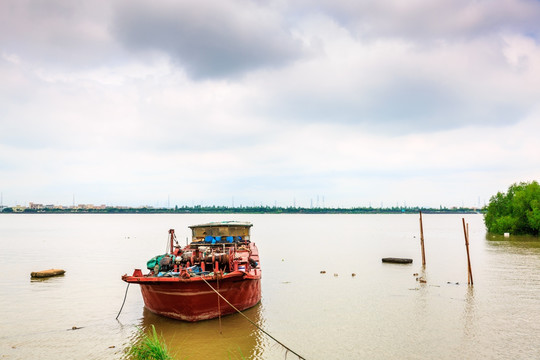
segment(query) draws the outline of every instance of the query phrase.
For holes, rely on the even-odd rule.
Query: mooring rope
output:
[[[128,283],[126,289],[124,299],[122,305],[118,314],[116,318],[116,320],[117,320],[122,310],[126,300],[129,287],[130,283]]]
[[[217,299],[218,301],[218,308],[219,322],[219,326],[220,334],[222,334],[222,328],[221,317],[220,300],[219,295]],[[216,277],[217,286],[218,296],[219,294],[219,277]]]
[[[305,358],[300,355],[278,340],[250,319],[233,305],[224,297],[209,283],[201,276],[201,279],[220,297],[237,312],[240,314],[253,325],[262,332],[268,336],[282,346],[287,350],[295,355],[300,359],[306,360],[305,359]]]

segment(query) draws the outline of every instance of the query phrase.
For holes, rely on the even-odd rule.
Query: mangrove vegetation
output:
[[[528,183],[524,182],[512,184],[506,193],[500,192],[490,198],[490,202],[485,209],[485,215],[484,219],[488,232],[498,234],[508,233],[513,234],[530,235],[534,235],[538,236],[540,231],[540,185],[536,180]]]

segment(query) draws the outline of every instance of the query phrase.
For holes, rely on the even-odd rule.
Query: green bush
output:
[[[492,233],[501,234],[508,232],[514,234],[523,234],[538,235],[540,232],[540,185],[536,180],[529,183],[523,182],[511,185],[506,193],[499,192],[495,195],[491,197],[490,201],[485,210],[485,215],[484,219],[488,232]]]

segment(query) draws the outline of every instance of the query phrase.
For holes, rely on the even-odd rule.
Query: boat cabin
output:
[[[250,243],[250,229],[253,225],[249,222],[227,221],[221,222],[213,222],[204,224],[189,226],[192,231],[192,245],[202,245],[231,244]]]

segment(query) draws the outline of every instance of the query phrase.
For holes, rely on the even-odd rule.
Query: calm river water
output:
[[[190,235],[187,226],[208,221],[239,220],[253,222],[252,239],[258,244],[263,272],[261,303],[244,313],[267,331],[307,359],[540,359],[540,241],[536,238],[487,238],[481,215],[423,215],[427,267],[422,270],[418,215],[43,215],[1,214],[0,219],[0,359],[121,359],[129,343],[137,339],[139,328],[147,329],[153,324],[179,359],[296,359],[237,314],[217,320],[188,323],[161,318],[145,310],[138,285],[130,286],[123,311],[116,321],[126,288],[120,277],[136,268],[145,268],[146,260],[165,251],[168,229],[174,228],[181,243]],[[462,217],[469,223],[474,287],[468,287]],[[66,269],[66,275],[41,281],[30,281],[30,272],[54,267]],[[415,259],[412,265],[382,264],[382,257],[409,257]],[[417,282],[415,272],[426,279],[426,283]]]

